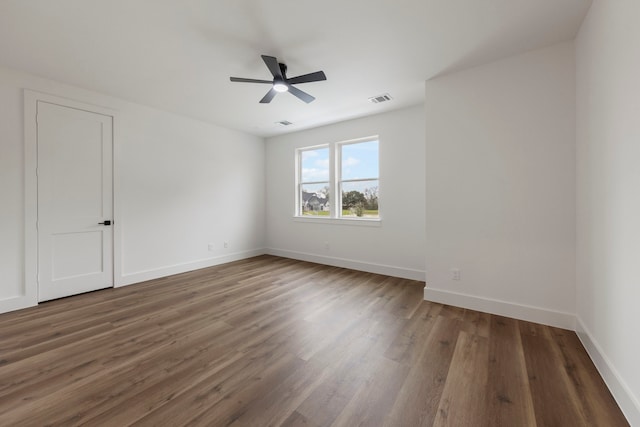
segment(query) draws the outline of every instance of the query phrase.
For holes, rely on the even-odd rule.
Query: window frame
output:
[[[332,192],[331,184],[333,176],[332,167],[332,150],[330,144],[321,144],[316,146],[303,147],[296,149],[296,163],[295,161],[296,175],[295,191],[296,193],[294,210],[294,216],[301,218],[309,218],[307,217],[320,218],[317,216],[304,215],[302,208],[302,185],[307,184],[320,184],[327,183],[330,189],[329,193],[330,215],[326,218],[330,218],[333,211],[333,201],[331,200]],[[328,181],[314,181],[302,182],[302,152],[320,149],[324,148],[329,148],[329,174]]]
[[[366,218],[354,216],[344,216],[342,207],[343,183],[374,181],[372,180],[378,181],[378,188],[380,183],[380,178],[379,163],[380,159],[379,152],[379,136],[372,136],[374,137],[360,138],[353,140],[344,141],[335,143],[336,169],[335,167],[336,174],[335,178],[336,182],[336,194],[338,209],[336,216],[341,219],[372,220],[378,220],[380,217],[379,199],[378,202],[378,218]],[[378,143],[378,172],[376,177],[343,179],[342,174],[342,164],[343,160],[342,155],[342,147],[349,145],[354,145],[374,141]],[[379,187],[378,189],[378,199],[379,197]]]
[[[342,224],[380,226],[382,219],[381,193],[380,166],[380,138],[377,134],[372,136],[295,148],[295,177],[294,220],[305,222],[330,223]],[[328,216],[303,215],[302,204],[302,184],[319,184],[326,183],[326,181],[310,182],[302,182],[302,152],[323,148],[329,148],[329,201],[330,207]],[[342,184],[346,182],[373,181],[378,181],[378,217],[368,218],[353,216],[342,216]],[[351,145],[373,141],[378,141],[378,172],[377,177],[372,177],[352,179],[342,179],[342,146]]]

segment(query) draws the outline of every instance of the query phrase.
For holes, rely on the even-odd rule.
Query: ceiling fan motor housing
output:
[[[286,64],[282,63],[279,63],[279,67],[281,71],[281,73],[284,79],[286,80],[286,74],[287,68]]]

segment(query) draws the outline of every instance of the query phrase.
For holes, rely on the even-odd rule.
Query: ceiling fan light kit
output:
[[[273,76],[273,80],[263,80],[234,77],[230,77],[231,82],[259,83],[272,85],[272,87],[260,101],[260,103],[270,103],[277,93],[288,92],[307,103],[312,102],[316,98],[292,85],[297,84],[306,83],[326,80],[326,76],[323,71],[319,71],[291,78],[287,78],[286,73],[287,68],[285,64],[279,63],[276,58],[271,56],[261,55],[265,64]]]
[[[273,87],[273,89],[277,92],[284,92],[288,91],[288,87],[284,81],[277,81],[279,82],[274,82]]]

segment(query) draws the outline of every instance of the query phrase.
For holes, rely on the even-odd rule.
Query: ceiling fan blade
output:
[[[288,90],[289,92],[300,99],[306,103],[309,103],[315,100],[315,97],[314,97],[307,93],[293,86],[289,85]]]
[[[274,57],[264,55],[260,55],[271,73],[274,77],[274,78],[278,78],[282,79],[283,78],[277,59]]]
[[[271,101],[275,96],[278,92],[274,89],[273,88],[258,102],[263,103],[270,103]]]
[[[234,82],[238,82],[257,83],[262,83],[273,84],[273,82],[269,80],[265,80],[253,79],[234,77],[230,77],[230,81]]]
[[[287,83],[292,84],[305,83],[318,81],[322,81],[327,79],[323,71],[319,71],[303,75],[302,75],[287,79]]]

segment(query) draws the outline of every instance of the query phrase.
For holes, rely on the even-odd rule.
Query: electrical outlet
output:
[[[215,249],[215,245],[211,243],[209,243],[208,246],[208,251],[214,251]]]
[[[224,248],[228,248],[229,247],[229,243],[226,241],[225,240],[223,244]]]
[[[324,245],[325,250],[329,250],[330,249],[330,245],[328,241],[327,243],[325,240]]]
[[[452,268],[451,271],[451,279],[455,281],[461,281],[461,270],[458,268]]]

